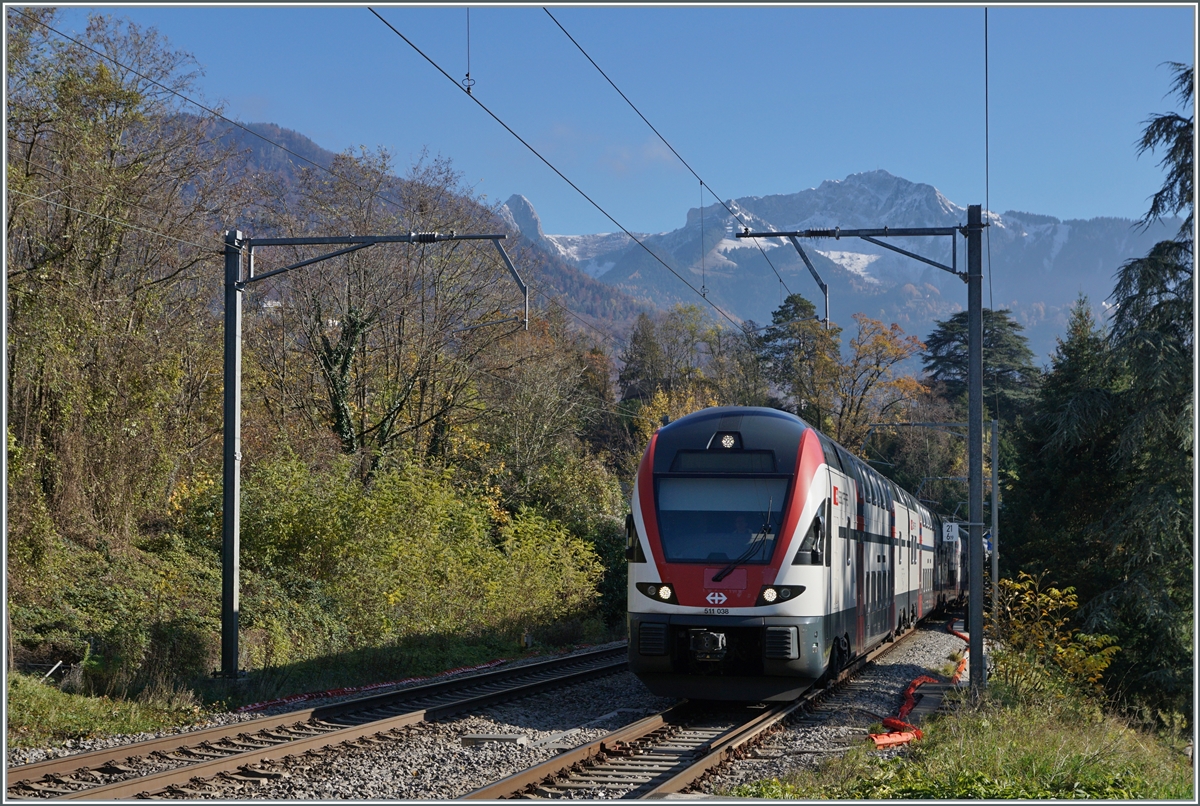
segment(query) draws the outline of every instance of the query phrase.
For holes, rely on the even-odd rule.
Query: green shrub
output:
[[[262,596],[246,604],[246,627],[260,632],[264,659],[285,660],[278,648],[286,644],[280,615],[283,597],[319,602],[344,629],[345,647],[363,647],[409,635],[434,634],[472,635],[491,630],[509,634],[582,612],[593,605],[602,571],[591,546],[554,521],[525,509],[498,525],[492,521],[490,501],[453,488],[448,475],[410,464],[381,468],[365,486],[348,460],[339,460],[328,471],[314,471],[293,457],[262,467],[246,480],[243,509],[243,563],[261,579]]]
[[[66,740],[83,739],[112,734],[127,734],[155,730],[172,725],[188,724],[202,718],[203,710],[192,702],[174,701],[129,702],[102,696],[98,697],[69,694],[40,681],[39,677],[16,673],[8,676],[6,707],[9,747],[57,745]]]
[[[1033,697],[1058,688],[1063,683],[1096,693],[1100,693],[1102,675],[1119,649],[1111,636],[1086,634],[1071,627],[1078,604],[1074,588],[1060,589],[1043,585],[1044,574],[1034,577],[1021,571],[1017,580],[1003,579],[999,580],[996,627],[991,636],[1001,644],[991,655],[995,666],[994,677],[1008,687],[1017,697]]]

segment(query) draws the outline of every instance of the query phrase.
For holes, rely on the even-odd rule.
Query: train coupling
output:
[[[719,661],[725,658],[727,648],[726,634],[700,629],[689,629],[690,649],[696,659],[702,661]]]

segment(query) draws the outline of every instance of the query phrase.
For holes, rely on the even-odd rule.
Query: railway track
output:
[[[627,664],[625,647],[617,647],[422,685],[387,693],[245,722],[9,768],[7,798],[108,800],[140,796],[192,797],[207,793],[196,788],[202,781],[215,780],[235,785],[288,776],[281,762],[318,758],[336,746],[364,746],[394,740],[397,729],[624,670]]]
[[[683,791],[723,764],[737,757],[774,728],[798,713],[806,714],[802,719],[818,718],[819,709],[836,709],[839,692],[853,693],[854,677],[864,666],[898,647],[916,632],[910,631],[893,643],[886,643],[844,669],[828,689],[811,689],[795,701],[746,707],[711,703],[685,702],[617,730],[601,738],[464,796],[469,799],[604,797],[609,798],[652,798]]]

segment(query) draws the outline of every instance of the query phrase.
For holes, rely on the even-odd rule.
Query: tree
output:
[[[630,334],[627,346],[620,356],[623,366],[619,373],[618,380],[624,400],[644,400],[653,395],[655,388],[663,386],[665,379],[664,360],[655,322],[648,313],[642,312],[638,317]]]
[[[766,406],[771,404],[767,371],[759,355],[759,339],[752,321],[747,321],[739,331],[715,325],[709,328],[702,339],[707,350],[706,379],[715,397],[727,405]]]
[[[1166,153],[1160,163],[1167,173],[1163,186],[1151,198],[1151,205],[1141,222],[1144,227],[1166,215],[1174,215],[1186,209],[1188,213],[1180,229],[1181,238],[1190,238],[1193,228],[1194,199],[1193,184],[1194,114],[1186,117],[1178,113],[1153,114],[1146,122],[1146,127],[1138,144],[1138,155],[1166,146]],[[1168,62],[1175,75],[1169,94],[1174,94],[1185,108],[1194,103],[1194,69],[1192,65]]]
[[[818,429],[824,429],[834,404],[834,386],[839,364],[840,327],[827,328],[817,319],[815,305],[799,294],[790,294],[772,314],[772,323],[762,334],[760,351],[770,379],[781,388],[790,400],[792,411],[812,421]]]
[[[837,365],[833,387],[834,396],[831,414],[831,436],[844,445],[860,446],[871,422],[885,420],[905,403],[916,398],[923,390],[919,382],[910,376],[896,375],[896,367],[918,353],[925,346],[914,336],[904,336],[902,329],[895,322],[889,327],[862,314],[854,314],[858,329],[850,345],[852,354]]]
[[[9,9],[7,76],[7,226],[6,259],[10,429],[22,457],[24,496],[12,500],[16,512],[45,510],[59,533],[87,545],[118,547],[130,538],[142,517],[156,518],[177,479],[219,433],[219,353],[208,306],[218,293],[222,247],[217,233],[244,201],[245,188],[234,180],[235,156],[213,139],[212,119],[184,115],[176,93],[194,93],[194,64],[186,54],[170,50],[154,30],[91,15],[81,44],[52,38],[45,26],[55,23],[53,9]]]
[[[1127,383],[1125,376],[1112,374],[1113,364],[1105,330],[1095,321],[1086,297],[1081,297],[1072,309],[1066,336],[1058,340],[1051,366],[1029,415],[1017,432],[1016,482],[1005,495],[1005,522],[1020,525],[1001,557],[1009,569],[1036,573],[1045,568],[1053,569],[1055,579],[1076,588],[1085,604],[1117,582],[1103,560],[1108,551],[1103,531],[1093,526],[1119,493],[1120,485],[1107,460],[1120,437],[1120,426],[1110,418],[1102,418],[1105,428],[1089,427],[1087,439],[1066,439],[1061,426],[1077,421],[1081,410],[1097,405]]]
[[[1188,223],[1175,239],[1156,244],[1148,255],[1121,265],[1112,297],[1115,310],[1107,334],[1092,322],[1081,304],[1073,314],[1068,339],[1061,344],[1032,416],[1012,501],[1016,524],[1013,560],[1052,569],[1061,580],[1080,589],[1085,630],[1111,633],[1123,648],[1112,666],[1109,688],[1139,705],[1191,713],[1194,659],[1193,542],[1192,524],[1194,451],[1192,362],[1194,353],[1191,164],[1192,118],[1157,116],[1148,122],[1141,150],[1167,144],[1167,181],[1153,198],[1144,223],[1186,208]],[[1184,103],[1190,103],[1191,69],[1176,64],[1176,89],[1189,88]]]
[[[983,383],[985,399],[998,399],[1001,417],[1009,422],[1032,401],[1039,379],[1039,372],[1032,362],[1033,354],[1021,332],[1024,328],[1012,318],[1008,310],[993,311],[984,307],[982,311],[983,337]],[[922,360],[925,371],[932,381],[943,384],[946,397],[954,399],[966,393],[968,381],[968,311],[955,314],[945,321],[940,321],[926,341],[926,350]]]
[[[461,242],[389,246],[361,250],[314,267],[283,275],[277,285],[256,289],[258,302],[278,294],[278,306],[260,305],[247,337],[267,365],[264,378],[291,402],[272,418],[298,413],[330,429],[346,453],[360,455],[370,468],[384,455],[403,449],[418,457],[443,453],[449,431],[461,420],[478,416],[471,364],[512,328],[459,329],[502,318],[515,306],[516,288],[497,280],[505,270],[488,242]],[[275,200],[257,223],[264,231],[314,235],[407,231],[485,231],[490,228],[487,210],[470,197],[448,160],[419,161],[402,180],[393,174],[390,155],[383,151],[339,154],[330,172],[303,169],[296,189]],[[261,270],[311,257],[322,247],[297,247],[264,254]],[[298,363],[308,371],[287,370]]]

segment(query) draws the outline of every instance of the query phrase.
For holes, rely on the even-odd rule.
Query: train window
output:
[[[842,471],[843,469],[836,450],[832,442],[825,436],[818,432],[818,437],[822,447],[826,463],[830,468]]]
[[[664,477],[657,480],[658,518],[662,549],[667,560],[677,562],[730,562],[734,560],[749,564],[763,564],[770,561],[781,524],[788,483],[786,478],[727,478],[686,477]]]
[[[625,555],[627,560],[633,563],[644,563],[647,561],[636,530],[635,521],[633,514],[629,513],[626,518],[626,535],[627,539]]]
[[[823,564],[822,552],[824,547],[824,536],[825,530],[820,517],[814,519],[810,527],[802,541],[793,561],[792,565],[819,565]]]
[[[839,446],[835,444],[834,447],[840,461],[843,471],[851,476],[856,482],[859,481],[858,469],[854,460]]]

